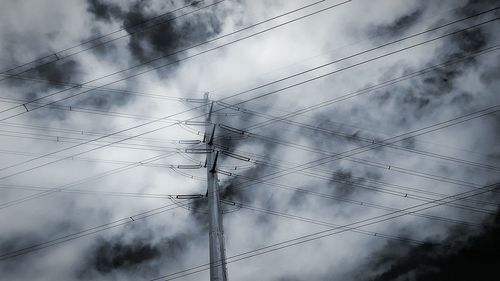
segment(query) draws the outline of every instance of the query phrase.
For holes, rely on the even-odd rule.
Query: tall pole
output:
[[[209,244],[210,266],[210,281],[227,281],[227,275],[225,251],[223,227],[221,203],[219,197],[219,189],[216,169],[218,154],[213,148],[213,142],[216,125],[212,123],[212,113],[213,103],[209,103],[208,94],[206,92],[204,97],[207,105],[207,116],[206,118],[207,124],[205,128],[205,141],[207,150],[212,151],[207,154],[206,164],[207,172],[207,191],[208,203],[209,225]]]

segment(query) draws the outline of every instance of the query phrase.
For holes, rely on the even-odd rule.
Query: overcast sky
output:
[[[499,192],[500,170],[500,95],[500,36],[496,1],[455,0],[433,1],[403,0],[302,1],[238,0],[211,1],[25,0],[0,2],[0,280],[208,280],[208,225],[205,198],[190,200],[171,199],[168,195],[206,194],[205,154],[188,153],[190,149],[203,149],[205,107],[201,100],[206,92],[214,103],[215,145],[221,156],[217,164],[224,209],[224,226],[229,280],[305,281],[314,280],[498,280],[500,244]]]

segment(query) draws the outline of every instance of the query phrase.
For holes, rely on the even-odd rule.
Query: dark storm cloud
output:
[[[46,237],[36,233],[16,233],[18,234],[7,237],[0,238],[0,256],[8,257],[10,254],[15,255],[19,250],[28,248],[42,243],[46,241]],[[22,267],[25,262],[32,257],[28,255],[18,255],[20,256],[4,259],[6,260],[0,260],[0,271],[5,272],[10,272],[14,273]]]
[[[98,246],[92,259],[92,265],[95,269],[97,271],[101,273],[108,273],[115,270],[129,269],[128,270],[134,269],[134,266],[139,265],[144,262],[154,259],[160,256],[159,250],[151,245],[147,244],[143,241],[133,241],[133,243],[129,244],[118,242],[112,242],[109,244],[104,243]]]
[[[220,28],[221,22],[214,13],[196,13],[196,14],[180,18],[173,21],[168,21],[146,31],[133,33],[135,29],[127,30],[132,34],[130,39],[129,46],[132,54],[140,61],[147,61],[161,56],[165,56],[171,54],[180,49],[182,49],[204,41],[220,32]],[[124,16],[124,26],[130,26],[146,20],[147,16],[143,11],[145,6],[138,3],[133,9]],[[171,57],[170,60],[174,60],[178,57]]]
[[[397,105],[390,113],[395,115],[393,120],[398,120],[398,126],[405,126],[413,122],[414,118],[419,119],[424,118],[434,112],[445,103],[455,106],[465,111],[468,108],[476,102],[471,102],[472,94],[459,90],[457,84],[462,76],[469,71],[475,71],[477,68],[477,58],[470,58],[435,70],[430,73],[423,76],[412,79],[406,84],[398,85],[379,91],[372,97],[380,106],[385,107],[391,100],[393,105]],[[489,38],[488,33],[481,28],[464,31],[445,39],[445,43],[435,51],[434,58],[432,64],[459,59],[461,59],[470,54],[478,51],[488,46]],[[406,73],[415,71],[415,69],[405,69],[401,72]]]
[[[206,197],[194,200],[186,207],[190,212],[193,217],[197,222],[197,223],[202,230],[203,231],[207,231],[209,227],[208,212],[208,202]],[[199,236],[203,235],[202,231]],[[206,188],[205,191],[206,193]]]
[[[71,60],[66,59],[60,62],[52,63],[38,67],[34,68],[33,73],[35,77],[47,81],[47,85],[51,88],[62,89],[60,88],[65,88],[69,87],[60,83],[77,83],[80,79],[79,75],[81,68],[78,62]]]
[[[480,233],[469,237],[468,231],[457,227],[450,230],[449,237],[439,244],[429,243],[414,247],[396,242],[389,242],[382,251],[371,256],[365,268],[369,268],[374,272],[382,272],[372,277],[366,276],[357,280],[391,281],[396,280],[430,281],[437,280],[497,280],[500,273],[500,269],[497,265],[500,255],[500,214],[491,225],[485,226]],[[366,275],[370,275],[369,270]]]
[[[111,2],[96,0],[88,0],[87,9],[97,20],[106,22],[115,21],[119,22],[129,36],[120,40],[127,40],[127,47],[133,59],[143,63],[162,57],[166,57],[162,63],[169,61],[174,61],[180,58],[180,54],[170,55],[180,50],[201,42],[217,34],[220,30],[221,22],[215,13],[209,10],[199,12],[183,17],[172,19],[190,11],[190,7],[174,13],[167,13],[191,2],[195,8],[199,2],[187,1],[182,5],[174,5],[172,1],[164,3],[162,9],[151,9],[152,2],[146,1],[131,1],[128,6],[121,7]],[[87,95],[88,99],[79,99],[75,105],[97,107],[103,109],[109,109],[114,106],[121,106],[130,102],[131,96],[100,92]],[[112,58],[116,54],[114,46],[117,42],[100,45],[108,39],[102,39],[92,43],[98,45],[93,52],[99,57],[106,60],[120,59],[122,58]],[[173,67],[161,69],[156,73],[171,73]],[[129,82],[128,89],[134,88],[134,84]],[[154,15],[150,10],[159,10]],[[131,62],[134,66],[138,62]]]
[[[107,2],[100,0],[87,0],[88,6],[87,10],[98,20],[110,21],[113,18],[118,18],[122,16],[123,12],[120,7],[116,5],[113,3]]]
[[[2,239],[0,243],[0,255],[1,255],[27,247],[31,246],[40,242],[42,239],[40,236],[34,233],[23,233],[25,234],[18,233],[15,238],[13,237],[7,237],[6,239]]]
[[[498,214],[493,225],[485,226],[482,232],[471,236],[470,230],[463,228],[450,228],[446,239],[442,241],[430,241],[426,244],[414,247],[396,242],[388,242],[384,248],[370,255],[367,262],[358,266],[363,269],[362,273],[352,272],[353,280],[375,280],[379,281],[406,280],[497,280],[500,272],[495,263],[500,257],[500,222]],[[471,58],[437,70],[422,77],[412,79],[408,84],[397,85],[376,93],[371,97],[381,108],[392,107],[384,112],[391,115],[390,120],[396,121],[396,127],[404,127],[415,124],[416,120],[427,119],[446,105],[464,112],[471,111],[481,104],[484,95],[459,89],[461,81],[467,73],[476,73],[481,68],[480,77],[483,84],[477,91],[493,86],[498,75],[497,63],[482,69],[478,58]],[[492,42],[492,29],[487,26],[459,33],[448,38],[434,51],[432,64],[460,58],[489,46]],[[470,1],[467,5],[457,11],[457,17],[473,14],[491,7],[492,1]],[[485,127],[483,135],[498,139],[500,133],[492,127],[499,127],[498,122],[489,122],[493,125]],[[477,151],[483,150],[484,155],[491,155],[491,149],[476,147]],[[403,73],[416,71],[399,66]],[[498,201],[498,196],[493,196],[488,199]],[[499,56],[491,56],[498,63]],[[407,236],[401,230],[398,236]],[[447,246],[439,245],[433,242],[441,243]],[[410,143],[411,148],[416,144]]]
[[[490,84],[500,81],[500,64],[495,64],[487,66],[482,70],[481,69],[481,73],[480,77],[483,83]],[[495,61],[500,61],[500,55],[498,55],[492,59]]]
[[[447,103],[465,110],[475,102],[471,102],[471,93],[457,90],[457,83],[462,75],[468,71],[473,71],[477,69],[477,58],[470,58],[438,69],[420,78],[413,79],[408,83],[402,86],[398,85],[379,92],[373,97],[380,106],[386,106],[391,99],[398,106],[394,108],[394,120],[398,120],[397,124],[402,127],[413,122],[414,118],[421,119],[433,112],[445,103]],[[478,51],[489,46],[491,34],[491,30],[487,26],[467,30],[442,39],[443,43],[434,51],[432,64],[458,59],[462,59],[466,56]],[[475,13],[486,10],[492,7],[492,1],[484,1],[480,3],[477,1],[470,1],[468,4],[455,11],[457,19],[471,15],[470,11],[475,11]],[[396,68],[400,69],[402,73],[407,73],[415,71],[417,69],[407,69],[403,66],[397,66],[387,72],[392,73]],[[454,28],[456,30],[465,26]]]
[[[309,146],[325,153],[333,153],[340,152],[347,146],[353,145],[360,146],[371,144],[374,139],[374,137],[356,128],[350,127],[345,125],[332,123],[328,121],[328,116],[332,116],[331,112],[326,111],[314,115],[315,119],[314,123],[320,125],[318,126],[325,130],[320,132],[314,131],[307,132],[307,128],[301,129],[302,136],[307,135],[307,139],[310,144]],[[363,169],[352,170],[346,167],[338,168],[338,161],[333,161],[322,165],[323,168],[331,170],[329,180],[325,181],[325,185],[327,192],[335,196],[346,198],[352,198],[359,194],[360,188],[366,184],[368,179],[373,180],[380,180],[382,176],[378,171]],[[412,147],[412,140],[402,145],[407,148]],[[380,148],[373,151],[381,151],[385,148]]]
[[[56,238],[61,237],[63,233],[71,233],[80,230],[80,226],[75,220],[72,221],[68,220],[57,222],[46,223],[43,227],[44,231],[36,232],[19,231],[12,233],[9,235],[0,235],[0,272],[10,273],[14,273],[18,270],[21,270],[28,263],[37,262],[40,258],[47,254],[49,254],[52,249],[51,247],[43,248]]]
[[[338,170],[333,173],[329,186],[328,186],[332,188],[332,193],[337,196],[348,197],[352,195],[352,194],[356,192],[356,185],[362,185],[366,180],[361,177],[354,177],[352,171],[346,170]]]
[[[30,101],[38,99],[48,95],[77,85],[81,80],[82,69],[80,63],[74,60],[68,59],[62,60],[40,65],[21,75],[21,77],[25,76],[30,78],[28,79],[22,79],[12,78],[5,81],[9,86],[16,88],[18,92],[16,99]],[[65,114],[59,112],[55,112],[56,117],[60,117]],[[44,99],[39,101],[44,104],[49,101],[49,99]],[[36,107],[35,104],[29,104],[28,108]],[[66,95],[70,92],[74,92],[74,90],[65,93]],[[61,97],[60,95],[56,95],[56,97]]]
[[[368,29],[367,33],[371,37],[375,36],[376,40],[386,40],[394,37],[398,37],[404,34],[413,26],[418,23],[422,16],[425,10],[425,7],[419,7],[418,9],[409,13],[399,17],[389,24],[375,26]]]
[[[237,189],[238,185],[235,182],[231,181],[230,182],[222,184],[221,187],[222,191],[220,195],[222,200],[225,200],[229,202],[251,202],[252,198],[249,194],[241,191]],[[244,174],[253,174],[254,171],[255,173],[255,168],[251,168],[252,172],[247,172]]]
[[[108,22],[112,20],[120,22],[130,36],[128,44],[132,57],[142,62],[170,54],[182,48],[204,40],[212,36],[218,32],[221,24],[216,15],[212,13],[190,15],[187,19],[180,18],[172,21],[167,20],[181,13],[181,12],[154,18],[158,15],[148,13],[147,9],[151,3],[142,1],[130,3],[128,9],[123,10],[120,6],[110,2],[95,0],[88,0],[87,5],[87,10],[96,20]],[[33,100],[46,95],[51,92],[62,90],[71,87],[71,83],[82,83],[81,66],[76,60],[62,58],[50,63],[35,68],[27,74],[47,82],[42,85],[35,85],[24,92],[23,98],[27,100]],[[92,91],[72,100],[75,106],[98,108],[108,110],[115,106],[121,106],[130,102],[131,96],[108,93],[104,91]],[[114,43],[99,45],[108,39],[103,39],[92,41],[91,45],[98,45],[93,52],[99,57],[114,56],[115,50]],[[66,118],[67,113],[62,111],[54,111],[52,115],[46,112],[40,117],[62,119]],[[61,97],[85,90],[76,88],[56,96]],[[10,79],[11,85],[26,85],[25,80]],[[163,11],[175,10],[172,3],[168,3]],[[86,40],[95,38],[100,32],[96,31],[94,35]],[[172,56],[169,60],[176,60],[178,56]],[[147,21],[152,18],[156,19],[152,21]],[[127,85],[130,89],[133,85]]]
[[[179,50],[202,42],[216,35],[220,30],[220,21],[213,13],[203,15],[197,14],[187,19],[183,18],[175,21],[166,22],[145,32],[132,33],[129,44],[129,48],[133,56],[141,62],[148,61],[157,57],[169,55]],[[146,19],[144,14],[139,12],[140,7],[128,13],[125,17],[124,24],[128,26]],[[172,56],[169,60],[175,60],[179,56]]]
[[[463,6],[458,9],[458,13],[466,16],[470,16],[483,11],[486,9],[491,8],[498,5],[498,1],[494,0],[470,0]],[[494,12],[498,15],[498,11]]]
[[[89,249],[83,258],[84,262],[81,267],[78,275],[82,280],[95,279],[100,276],[104,276],[120,274],[131,274],[134,276],[153,276],[158,273],[160,263],[162,268],[168,268],[177,265],[190,245],[196,244],[201,237],[198,231],[175,234],[158,239],[154,239],[158,235],[153,235],[149,230],[129,229],[133,232],[126,234],[129,236],[121,235],[97,239]]]
[[[201,11],[194,14],[172,20],[170,20],[191,10],[188,8],[175,13],[161,14],[152,14],[146,10],[152,5],[147,1],[137,1],[133,2],[129,5],[128,9],[124,10],[112,3],[96,0],[90,0],[88,3],[88,9],[98,20],[109,21],[112,19],[122,22],[122,25],[130,36],[128,46],[130,52],[134,58],[141,62],[149,61],[156,58],[169,55],[179,50],[204,41],[220,32],[221,25],[221,21],[214,12]],[[164,13],[174,10],[178,7],[169,2],[162,10]],[[171,56],[169,60],[176,60],[179,56]],[[192,8],[198,6],[199,2],[193,2]],[[107,51],[101,48],[100,51]]]
[[[77,107],[90,108],[97,108],[101,110],[110,110],[117,107],[121,106],[125,106],[129,102],[133,101],[134,96],[125,94],[118,91],[95,90],[97,91],[91,91],[87,93],[83,94],[82,98],[78,98],[74,100],[72,104]],[[126,89],[133,89],[134,84],[129,87],[123,87]]]

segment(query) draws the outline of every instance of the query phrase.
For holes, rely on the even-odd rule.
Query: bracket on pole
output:
[[[204,196],[205,195],[198,194],[195,194],[191,195],[175,195],[175,199],[194,199],[203,198]]]
[[[209,145],[212,145],[213,143],[214,136],[215,134],[216,124],[213,124],[213,126],[209,141],[208,142]]]
[[[183,151],[186,153],[193,154],[208,154],[212,152],[212,149],[208,148],[203,149],[191,148],[187,148]]]
[[[213,161],[212,168],[211,166],[210,172],[212,173],[216,172],[216,168],[219,152],[220,151],[216,151],[215,157]]]
[[[219,124],[219,127],[225,130],[233,132],[237,134],[244,135],[245,135],[246,132],[243,130],[228,126],[223,124]]]
[[[208,112],[207,120],[211,120],[211,117],[214,103],[213,100],[210,105],[209,114]]]
[[[179,169],[200,169],[202,167],[199,163],[198,165],[177,165],[176,168]]]

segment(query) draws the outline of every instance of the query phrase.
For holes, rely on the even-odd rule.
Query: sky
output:
[[[205,93],[213,105],[214,147],[219,153],[217,167],[223,210],[228,280],[304,281],[309,280],[498,280],[500,247],[500,144],[500,98],[499,7],[497,1],[455,0],[431,1],[406,0],[352,1],[219,0],[213,1],[23,0],[0,2],[0,275],[2,280],[209,280],[208,225],[204,139],[206,108]],[[196,199],[176,199],[175,195],[203,195]]]

